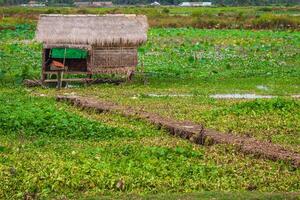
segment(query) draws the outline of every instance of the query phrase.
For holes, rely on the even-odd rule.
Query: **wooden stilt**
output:
[[[57,76],[57,88],[60,89],[61,89],[62,85],[62,80],[63,72],[62,71],[58,71]]]

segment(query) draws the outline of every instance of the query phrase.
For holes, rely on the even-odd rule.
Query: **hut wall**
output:
[[[95,47],[92,51],[92,72],[95,73],[128,73],[134,71],[136,66],[138,62],[137,49],[136,47]]]

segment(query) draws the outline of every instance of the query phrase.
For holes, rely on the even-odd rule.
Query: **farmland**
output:
[[[104,84],[87,86],[74,84],[59,91],[54,88],[26,88],[21,84],[24,79],[40,78],[41,45],[33,40],[36,24],[36,16],[17,9],[13,8],[1,8],[9,16],[0,20],[0,112],[0,199],[17,199],[27,197],[47,199],[56,198],[68,198],[72,199],[92,197],[102,195],[116,197],[127,195],[161,195],[165,194],[192,195],[187,197],[222,197],[229,199],[234,198],[230,192],[240,192],[238,198],[248,197],[259,198],[296,198],[300,189],[300,169],[282,161],[273,161],[241,153],[234,146],[221,144],[209,146],[200,146],[170,135],[164,130],[159,130],[145,121],[110,113],[99,113],[78,109],[67,104],[55,101],[54,97],[59,94],[73,94],[97,98],[181,121],[187,120],[202,124],[206,127],[215,129],[225,134],[245,135],[280,145],[287,149],[300,153],[300,100],[291,96],[300,94],[300,33],[295,29],[260,28],[255,30],[247,29],[200,29],[193,27],[172,28],[173,25],[152,25],[148,32],[148,42],[139,49],[139,65],[134,81],[118,85]],[[213,99],[210,94],[244,94],[273,95],[277,98],[248,100],[242,99]],[[169,8],[168,16],[180,12],[194,13],[200,10]],[[282,9],[271,12],[285,14],[299,14],[299,11]],[[227,12],[230,8],[215,8],[207,12]],[[103,10],[91,9],[84,12],[104,12]],[[244,8],[251,13],[256,8]],[[125,186],[117,186],[119,181]],[[128,13],[135,8],[128,8]],[[46,10],[35,10],[41,13]]]
[[[130,7],[98,8],[84,8],[64,7],[60,8],[56,7],[40,8],[8,7],[0,7],[0,15],[7,17],[11,17],[19,19],[38,19],[39,14],[118,14],[122,13],[129,14],[142,14],[148,16],[149,25],[152,27],[166,28],[167,27],[177,28],[184,27],[189,27],[215,29],[285,29],[300,30],[300,17],[299,15],[300,9],[299,5],[287,7],[281,6],[273,7],[269,6],[263,7],[218,7],[208,8],[164,7]]]

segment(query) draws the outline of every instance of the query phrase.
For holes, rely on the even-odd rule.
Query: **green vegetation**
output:
[[[69,93],[91,96],[129,106],[179,120],[189,120],[226,133],[246,135],[278,144],[300,153],[300,100],[290,96],[300,94],[300,33],[292,30],[271,31],[267,30],[216,30],[189,28],[150,28],[148,36],[148,42],[139,49],[140,62],[137,73],[133,82],[119,85],[96,85],[85,87],[78,85],[58,91],[50,88],[23,88],[20,84],[24,78],[39,78],[41,61],[41,44],[34,42],[35,20],[24,19],[23,16],[29,16],[29,9],[15,11],[14,8],[2,8],[6,15],[14,16],[20,14],[19,18],[7,17],[0,20],[0,186],[0,199],[39,198],[43,199],[62,198],[78,199],[103,195],[116,198],[159,198],[163,199],[171,193],[173,198],[216,198],[231,199],[260,198],[297,199],[299,194],[287,194],[281,192],[296,192],[300,190],[300,170],[282,162],[276,162],[239,153],[234,147],[226,145],[199,146],[169,135],[163,130],[158,130],[145,122],[115,114],[86,112],[62,103],[56,103],[52,96]],[[215,100],[208,95],[219,93],[251,93],[280,96],[274,99],[240,100]],[[171,8],[167,15],[188,13],[190,18],[197,17],[202,9]],[[254,9],[258,12],[270,12],[275,16],[290,15],[290,11],[256,8],[239,8],[251,13]],[[223,9],[229,14],[231,8],[214,8],[209,11],[216,13]],[[77,9],[63,8],[60,12],[73,12]],[[254,20],[268,19],[268,15],[263,14]],[[86,9],[90,12],[104,11],[104,9]],[[45,9],[36,9],[33,18]],[[129,12],[138,8],[123,8]],[[152,7],[143,10],[154,12]],[[223,191],[231,191],[239,194],[228,193]],[[117,183],[124,182],[124,187]]]
[[[297,77],[300,75],[298,70],[300,65],[299,51],[300,37],[300,32],[232,30],[202,30],[191,28],[183,28],[179,29],[149,29],[149,42],[144,46],[139,49],[141,61],[145,64],[145,71],[149,73],[149,79],[153,78],[155,82],[160,83],[163,78],[175,82],[181,81],[195,86],[194,82],[186,81],[186,79],[202,80],[200,84],[214,80],[220,79],[230,81],[232,77],[237,78],[263,77],[272,82],[286,82],[285,84],[290,84],[297,85]],[[38,78],[40,73],[40,65],[41,59],[40,52],[41,46],[32,40],[34,34],[33,25],[27,24],[17,25],[16,30],[4,30],[0,32],[1,39],[0,46],[1,50],[0,54],[3,67],[1,67],[0,76],[3,83],[11,80],[32,77]],[[291,93],[297,93],[297,87],[277,88],[282,84],[280,83],[270,92],[274,94],[286,92]],[[18,62],[21,60],[25,62]]]
[[[35,77],[37,78],[39,76],[39,72],[41,60],[41,45],[31,41],[34,35],[34,31],[30,24],[17,24],[15,30],[8,29],[0,31],[0,57],[1,61],[0,68],[0,84],[22,83],[23,79]]]
[[[300,186],[298,181],[300,176],[300,171],[284,164],[242,155],[235,151],[233,147],[221,145],[216,145],[209,148],[195,145],[183,140],[171,136],[141,122],[124,118],[116,115],[88,113],[80,111],[62,104],[55,104],[55,100],[42,97],[33,97],[21,89],[7,89],[1,89],[0,148],[0,198],[11,199],[37,195],[41,198],[56,196],[75,198],[82,195],[91,196],[102,194],[106,195],[135,194],[144,194],[190,192],[213,190],[256,190],[264,192],[285,191],[298,191]],[[125,187],[118,188],[116,184],[120,180],[124,181]],[[105,125],[97,121],[108,121]]]
[[[273,5],[275,4],[280,5],[284,4],[285,5],[295,5],[300,2],[296,0],[263,0],[265,1],[257,0],[212,0],[213,4],[216,5],[216,4],[221,6],[230,5],[236,5],[234,6],[241,5],[248,5],[246,6],[253,5],[257,6],[260,5]],[[128,5],[146,5],[154,2],[151,0],[113,0],[111,1],[115,4]],[[74,0],[48,0],[50,1],[46,1],[48,5],[55,5],[57,4],[61,6],[63,5],[67,5],[72,6],[74,2]],[[27,3],[30,1],[26,0],[0,0],[0,5],[13,5]],[[164,5],[177,5],[182,2],[184,2],[184,0],[160,0],[159,2]],[[41,0],[37,2],[46,2]]]
[[[0,101],[2,111],[0,115],[1,120],[0,125],[1,128],[6,131],[6,134],[13,133],[21,133],[27,136],[51,136],[61,138],[72,138],[89,139],[89,138],[101,140],[102,139],[114,139],[114,137],[131,137],[138,136],[138,133],[134,133],[130,131],[110,128],[95,122],[86,120],[76,116],[73,116],[62,110],[57,110],[54,106],[54,100],[48,101],[35,101],[35,98],[28,98],[24,92],[16,90],[19,94],[17,97],[13,92],[2,92],[2,97]]]
[[[149,42],[139,49],[140,63],[144,65],[146,78],[138,72],[134,83],[120,86],[106,85],[94,86],[87,90],[83,88],[68,90],[75,92],[112,100],[125,105],[134,106],[169,117],[174,117],[180,120],[190,120],[224,132],[229,132],[237,134],[245,134],[284,145],[296,151],[300,151],[299,146],[300,142],[299,131],[299,105],[296,100],[275,100],[283,105],[284,109],[268,109],[274,105],[273,100],[262,100],[255,103],[263,105],[255,112],[251,106],[246,104],[252,112],[245,112],[235,108],[240,100],[220,101],[208,99],[207,95],[217,93],[253,93],[286,96],[299,94],[300,58],[299,53],[300,36],[299,32],[250,31],[246,30],[202,30],[190,28],[184,29],[149,29]],[[33,34],[32,26],[26,25],[18,25],[19,29],[0,31],[5,41],[1,42],[2,56],[1,80],[3,84],[13,83],[19,83],[25,78],[38,78],[40,74],[40,45],[31,41]],[[193,96],[183,97],[168,97],[168,95],[186,94]],[[166,97],[150,97],[152,93],[160,95],[167,95]],[[22,59],[27,62],[18,62]],[[137,69],[141,72],[142,66]],[[193,102],[192,106],[189,102]]]
[[[157,74],[157,76],[163,76],[168,72],[179,78],[200,78],[208,80],[219,78],[225,79],[232,78],[266,77],[299,76],[299,71],[300,61],[299,52],[300,36],[299,32],[284,32],[262,31],[234,30],[210,30],[188,29],[154,29],[149,31],[149,42],[140,51],[145,52],[145,63],[146,69]]]
[[[190,120],[227,133],[247,135],[280,144],[299,152],[300,137],[299,132],[300,107],[298,101],[290,98],[290,95],[299,94],[299,76],[300,56],[299,52],[300,36],[298,32],[245,31],[227,30],[171,29],[152,29],[149,33],[149,41],[144,47],[140,48],[140,56],[144,63],[146,78],[140,75],[137,76],[135,84],[127,84],[119,86],[93,86],[87,90],[83,88],[70,89],[66,91],[85,95],[94,96],[121,104],[156,113],[164,116],[181,120]],[[243,100],[213,100],[207,96],[216,93],[253,93],[275,95],[280,96],[284,99],[266,100],[257,100],[253,102],[247,102]]]
[[[216,7],[210,8],[196,7],[192,8],[180,7],[128,7],[102,8],[83,8],[65,7],[61,8],[55,7],[35,8],[13,7],[0,7],[0,12],[3,16],[8,17],[21,18],[38,19],[39,14],[118,14],[122,13],[129,14],[142,14],[148,16],[149,25],[152,27],[171,27],[175,28],[184,27],[205,28],[212,29],[282,29],[300,30],[300,6],[294,6],[288,7],[280,6],[275,6],[273,7]]]

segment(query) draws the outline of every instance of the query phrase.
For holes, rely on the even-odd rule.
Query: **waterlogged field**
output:
[[[295,192],[299,190],[299,170],[283,163],[260,159],[238,153],[232,146],[218,145],[207,147],[192,144],[179,138],[169,136],[168,134],[140,121],[109,114],[99,114],[84,112],[62,104],[56,104],[52,98],[30,96],[30,94],[22,89],[7,89],[1,89],[0,106],[1,110],[0,119],[0,156],[0,175],[1,179],[0,188],[0,197],[5,199],[20,198],[27,196],[44,198],[53,196],[74,198],[101,195],[143,194],[168,193],[186,193],[206,191],[243,191],[256,190],[262,192]],[[125,187],[115,186],[121,181]],[[265,195],[257,193],[260,198]]]
[[[286,76],[291,77],[298,77],[300,73],[298,69],[300,65],[299,51],[300,45],[300,36],[299,32],[283,32],[235,30],[210,30],[188,29],[154,29],[149,32],[149,42],[139,51],[144,52],[146,71],[154,72],[162,76],[168,73],[172,73],[180,78],[184,77],[196,79],[200,78],[208,80],[219,78],[227,79],[232,78],[269,77],[276,77],[280,78]]]
[[[300,93],[300,36],[299,32],[246,31],[234,30],[209,30],[187,29],[152,29],[149,33],[149,41],[145,46],[140,48],[141,65],[134,84],[126,84],[118,86],[104,85],[90,87],[87,91],[85,88],[73,88],[62,92],[72,93],[97,97],[150,112],[155,112],[167,117],[182,120],[193,121],[226,133],[231,133],[251,136],[263,140],[280,144],[299,152],[300,136],[300,118],[299,114],[300,108],[299,100],[291,97]],[[233,94],[231,93],[270,95],[280,97],[275,99],[241,100],[218,100],[209,98],[209,95],[218,94]],[[49,89],[41,92],[49,93]]]
[[[81,85],[73,85],[60,91],[52,88],[25,88],[19,84],[26,78],[39,78],[41,61],[41,45],[32,40],[34,36],[35,21],[17,21],[8,19],[0,21],[7,27],[0,31],[0,178],[0,198],[9,199],[30,198],[83,198],[107,195],[115,197],[125,195],[151,195],[167,193],[186,193],[194,198],[201,197],[243,198],[251,196],[255,198],[277,197],[282,198],[297,198],[298,193],[288,194],[281,192],[298,192],[300,188],[300,171],[287,163],[271,161],[239,153],[234,147],[227,145],[199,146],[169,135],[142,121],[123,117],[117,114],[86,112],[62,103],[56,103],[53,97],[58,94],[77,94],[103,99],[179,120],[189,120],[226,133],[246,135],[278,144],[300,153],[300,101],[290,95],[300,95],[300,33],[292,31],[210,30],[189,28],[167,29],[153,28],[149,30],[149,41],[139,49],[140,62],[137,73],[133,82],[119,85],[102,84],[85,87]],[[224,100],[212,99],[209,94],[249,93],[278,96],[280,98],[251,100]],[[241,196],[234,196],[230,193],[220,193],[215,191],[238,191]],[[272,192],[272,194],[263,194],[259,192]]]

